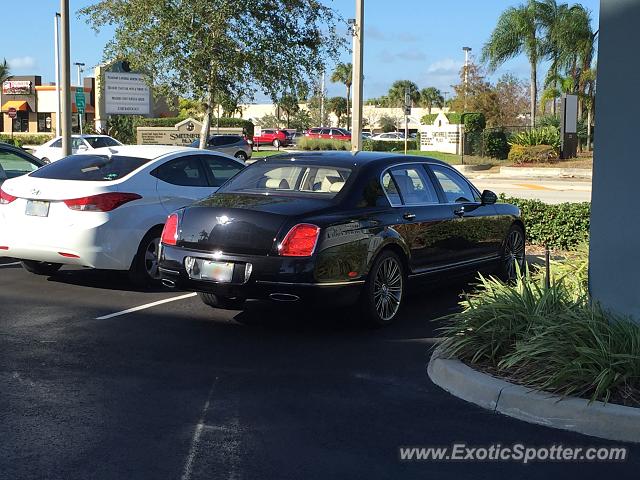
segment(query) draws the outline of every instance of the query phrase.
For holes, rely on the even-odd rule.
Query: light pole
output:
[[[83,67],[85,66],[85,63],[79,62],[74,62],[74,64],[77,68],[77,85],[80,87],[82,87],[81,79],[81,75],[83,71]]]
[[[353,26],[353,64],[352,79],[353,89],[352,112],[352,126],[351,133],[352,151],[355,152],[361,150],[362,140],[361,135],[362,129],[363,107],[363,59],[364,37],[364,0],[356,0],[356,9],[355,22]]]
[[[324,94],[325,88],[325,73],[324,68],[321,73],[320,96],[320,121],[321,127],[324,126],[325,108],[325,98]]]
[[[468,70],[469,52],[473,49],[470,47],[466,47],[466,46],[461,49],[465,52],[464,73],[464,109],[466,112],[467,106],[467,101],[468,81]]]
[[[69,14],[69,0],[60,0],[61,24],[62,29],[61,44],[61,72],[62,94],[61,116],[62,122],[62,152],[63,156],[67,156],[71,154],[71,93],[70,68],[71,68],[70,55]]]
[[[60,71],[59,58],[60,54],[59,39],[59,23],[60,13],[56,13],[54,17],[54,49],[55,76],[56,98],[56,111],[55,124],[56,122],[55,131],[56,137],[61,136],[61,103],[60,80]]]

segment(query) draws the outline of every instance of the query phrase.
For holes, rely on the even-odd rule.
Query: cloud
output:
[[[429,65],[427,69],[427,73],[431,75],[439,76],[443,76],[458,75],[460,70],[463,66],[463,62],[453,60],[453,59],[448,58],[446,59],[439,60]]]
[[[375,26],[365,26],[365,40],[371,40],[384,42],[405,43],[415,43],[419,41],[419,37],[411,33],[403,33],[390,35],[384,31]]]
[[[30,56],[26,56],[22,57],[18,57],[10,59],[7,61],[11,70],[28,70],[36,68],[37,64],[36,59]]]
[[[426,55],[422,51],[416,50],[407,50],[396,52],[391,52],[387,50],[378,54],[378,59],[385,63],[392,63],[396,61],[408,61],[412,62],[417,61],[423,61],[426,59]]]
[[[428,66],[425,72],[420,75],[421,83],[430,86],[434,86],[444,91],[451,91],[451,85],[459,83],[459,72],[463,65],[463,61],[454,60],[450,58],[446,58],[435,61]]]

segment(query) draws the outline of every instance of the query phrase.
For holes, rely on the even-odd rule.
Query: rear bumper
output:
[[[340,282],[317,282],[314,278],[314,258],[294,258],[267,256],[216,255],[162,245],[159,265],[162,279],[165,285],[184,290],[211,293],[228,297],[238,297],[248,299],[259,299],[283,302],[300,302],[321,303],[325,305],[341,305],[356,302],[365,281],[359,280]],[[184,265],[186,256],[204,259],[230,262],[235,264],[232,284],[201,280],[190,279]],[[253,271],[245,283],[243,274],[246,263],[251,263]]]

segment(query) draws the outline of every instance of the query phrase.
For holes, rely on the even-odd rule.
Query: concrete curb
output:
[[[473,172],[485,171],[491,169],[493,165],[487,164],[481,164],[477,165],[453,165],[453,167],[461,173],[466,174]]]
[[[592,169],[574,168],[556,168],[514,167],[500,167],[500,176],[512,178],[532,177],[555,178],[592,178]]]
[[[432,356],[427,369],[428,375],[434,383],[453,395],[487,409],[521,420],[550,427],[577,432],[588,435],[613,440],[640,443],[640,409],[636,408],[598,402],[590,403],[586,400],[572,397],[564,398],[516,385],[477,371],[455,359],[442,358],[437,348]]]

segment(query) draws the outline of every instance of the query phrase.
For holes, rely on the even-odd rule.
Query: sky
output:
[[[464,61],[463,46],[472,47],[472,55],[479,55],[483,45],[489,37],[501,12],[509,6],[517,5],[525,0],[401,0],[393,3],[388,0],[365,0],[364,97],[369,98],[385,94],[394,80],[411,79],[421,88],[434,86],[451,96],[453,92],[451,85],[458,82],[458,72]],[[40,74],[45,82],[54,81],[54,16],[61,2],[55,0],[29,0],[29,16],[25,16],[24,2],[7,2],[2,9],[4,19],[22,19],[11,35],[4,35],[0,47],[0,59],[6,58],[14,75]],[[97,34],[76,14],[78,9],[96,2],[88,0],[70,0],[71,16],[70,32],[72,62],[82,62],[91,68],[101,62],[104,45],[112,36],[114,30],[106,29]],[[510,73],[525,80],[529,79],[529,67],[526,58],[519,57],[507,62],[490,77],[494,80],[504,73]],[[322,0],[338,11],[345,18],[355,17],[355,0]],[[599,0],[580,0],[592,13],[594,29],[598,26]],[[327,78],[327,89],[330,96],[344,94],[344,86],[330,83]],[[345,62],[351,61],[351,54],[345,50],[341,60]],[[72,80],[76,79],[75,66],[72,71]],[[557,0],[572,4],[578,3],[570,0]]]

